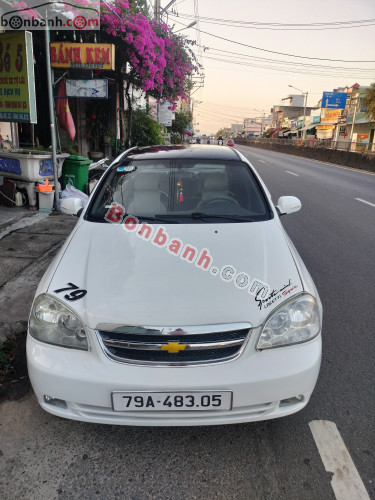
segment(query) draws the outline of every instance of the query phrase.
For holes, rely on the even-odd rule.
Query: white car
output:
[[[285,416],[301,410],[309,401],[318,377],[321,359],[322,306],[312,279],[278,219],[280,215],[298,211],[302,205],[296,197],[282,196],[275,208],[265,184],[245,157],[231,147],[195,145],[132,149],[122,154],[107,170],[95,188],[85,209],[80,200],[72,198],[62,201],[62,211],[76,213],[79,217],[77,224],[39,284],[30,315],[27,343],[28,370],[33,388],[41,406],[52,414],[71,419],[99,423],[146,426],[210,425],[249,422]]]

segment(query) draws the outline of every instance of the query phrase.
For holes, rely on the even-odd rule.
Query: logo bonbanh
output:
[[[199,251],[194,245],[189,244],[185,244],[178,238],[174,238],[169,235],[165,227],[160,225],[154,228],[152,224],[145,222],[140,223],[137,217],[126,214],[125,208],[118,203],[112,202],[105,215],[105,220],[113,224],[121,224],[125,231],[135,234],[139,238],[145,241],[149,241],[153,245],[158,248],[165,248],[171,256],[178,257],[182,260],[190,264],[195,264],[195,267],[209,273],[213,276],[220,276],[221,280],[226,283],[232,282],[237,289],[247,290],[250,295],[255,296],[260,300],[265,300],[269,295],[271,291],[271,287],[258,278],[251,279],[248,273],[244,272],[239,272],[231,265],[225,265],[220,268],[213,265],[213,258],[209,249],[204,248]]]
[[[41,3],[40,0],[30,0],[27,5],[22,3],[15,9],[4,11],[0,19],[0,26],[5,29],[17,31],[24,30],[45,30],[47,26],[52,30],[100,30],[100,1],[90,1],[89,6],[84,6],[74,0],[68,2],[64,1],[55,2],[51,1]]]

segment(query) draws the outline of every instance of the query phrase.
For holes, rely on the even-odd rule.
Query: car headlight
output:
[[[76,314],[56,298],[46,294],[41,294],[34,302],[31,313],[29,323],[29,332],[31,336],[40,341],[46,343],[75,349],[88,350],[88,343],[85,329],[83,324]]]
[[[310,340],[317,336],[321,328],[319,312],[316,301],[311,295],[303,294],[283,305],[271,314],[267,320],[261,332],[257,345],[258,350],[283,346],[305,342]]]

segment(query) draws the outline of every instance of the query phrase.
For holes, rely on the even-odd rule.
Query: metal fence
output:
[[[247,138],[243,140],[243,144],[251,144],[262,143],[270,146],[273,144],[300,147],[331,149],[361,153],[375,154],[375,143],[368,143],[344,141],[342,140],[335,141],[331,139],[320,139],[314,138],[310,139],[290,138]],[[242,140],[236,139],[239,144]]]

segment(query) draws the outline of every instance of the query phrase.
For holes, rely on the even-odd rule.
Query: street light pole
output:
[[[303,92],[302,90],[295,87],[291,85],[287,85],[290,87],[295,89],[299,91],[305,96],[304,103],[304,109],[303,124],[303,128],[305,127],[306,117],[306,109],[308,94],[308,92]],[[306,130],[303,130],[303,134],[302,139],[305,139],[306,134]]]
[[[197,24],[197,21],[196,20],[192,22],[188,25],[183,28],[180,29],[173,32],[173,33],[177,33],[178,32],[192,27]]]

